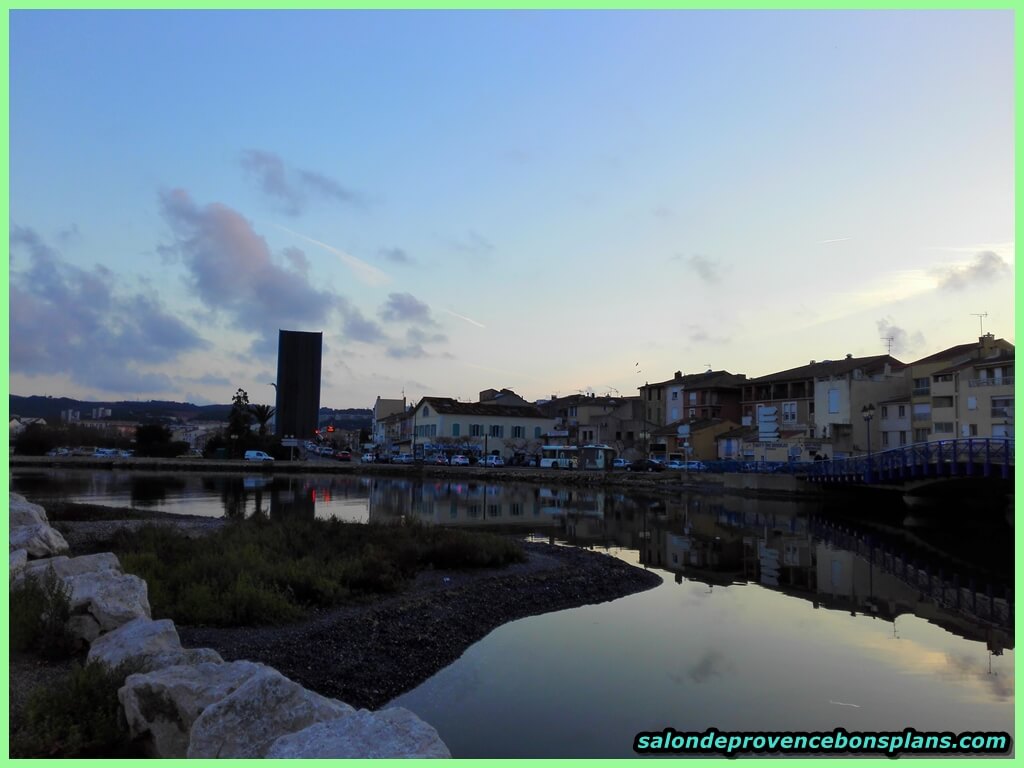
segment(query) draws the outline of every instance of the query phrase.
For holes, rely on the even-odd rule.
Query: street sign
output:
[[[295,438],[286,438],[281,440],[281,445],[285,447],[296,447],[300,445],[300,440]]]

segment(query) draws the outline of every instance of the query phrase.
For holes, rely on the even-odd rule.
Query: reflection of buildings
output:
[[[290,435],[303,439],[312,439],[318,426],[321,374],[322,332],[305,332],[280,330],[279,336],[276,411],[276,436]]]

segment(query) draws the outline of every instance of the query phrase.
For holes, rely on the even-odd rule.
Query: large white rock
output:
[[[47,523],[43,522],[17,526],[11,526],[9,540],[9,551],[24,549],[33,557],[45,557],[67,551],[69,547],[64,537]]]
[[[109,631],[138,618],[149,618],[151,614],[146,582],[137,576],[109,570],[101,570],[66,577],[64,581],[70,589],[71,612],[87,612],[95,618],[102,630]]]
[[[315,723],[338,719],[352,713],[354,708],[335,699],[329,699],[306,689],[269,667],[257,673],[224,699],[207,707],[193,723],[187,754],[188,758],[246,758],[263,757],[272,744],[281,736],[301,730]]]
[[[27,562],[21,577],[44,577],[47,569],[52,567],[57,576],[63,578],[101,571],[120,573],[124,572],[116,555],[108,552],[82,556],[71,558],[64,555],[38,559]]]
[[[10,570],[9,572],[10,584],[13,585],[23,572],[27,564],[27,551],[23,549],[18,549],[10,552]]]
[[[265,666],[247,661],[237,661],[229,663],[201,663],[193,666],[185,665],[173,666],[147,673],[130,675],[118,693],[132,737],[150,735],[156,758],[185,758],[188,749],[190,731],[194,721],[207,707],[229,695]]]
[[[21,495],[14,493],[10,493],[9,524],[11,528],[29,525],[48,524],[48,520],[44,508],[39,505],[29,502]]]
[[[405,708],[393,708],[375,712],[360,710],[346,717],[309,726],[301,731],[278,738],[266,753],[266,758],[451,758],[450,752],[434,728]]]
[[[172,621],[168,619],[154,621],[147,618],[137,618],[96,639],[90,648],[87,661],[100,661],[111,667],[127,662],[137,666],[139,672],[146,672],[170,666],[185,664],[199,664],[205,662],[222,663],[223,659],[213,649],[182,649],[179,637]]]

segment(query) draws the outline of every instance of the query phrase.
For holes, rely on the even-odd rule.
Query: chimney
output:
[[[809,363],[811,365],[815,365],[816,363],[816,361],[812,359]]]
[[[674,374],[674,379],[679,381],[682,377],[682,372],[677,370]]]
[[[995,339],[994,335],[991,333],[987,333],[979,337],[979,342],[983,356],[987,356],[987,354],[996,350]]]
[[[848,360],[853,358],[853,356],[851,353],[847,353],[845,357],[845,359],[847,359]]]

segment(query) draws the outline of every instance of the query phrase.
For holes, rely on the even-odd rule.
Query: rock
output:
[[[78,614],[70,617],[66,625],[68,631],[76,640],[80,646],[87,646],[101,634],[101,629],[99,624],[93,617],[86,614]]]
[[[117,573],[123,572],[118,558],[112,553],[99,553],[71,558],[61,555],[29,561],[26,566],[23,576],[43,577],[47,568],[52,567],[57,576],[64,578],[95,572],[106,571]]]
[[[205,663],[171,666],[148,673],[130,675],[118,693],[132,737],[150,734],[156,758],[185,758],[188,749],[190,731],[194,721],[208,706],[226,697],[261,669],[266,669],[263,665],[245,661],[227,663]]]
[[[207,707],[193,724],[187,754],[188,758],[244,758],[263,757],[272,744],[281,736],[298,731],[315,723],[338,719],[355,711],[346,704],[309,691],[267,666],[222,700]]]
[[[32,557],[45,557],[69,550],[68,544],[60,533],[44,522],[18,526],[11,526],[9,541],[9,550],[25,549]]]
[[[49,524],[44,508],[39,505],[29,502],[20,494],[10,493],[9,522],[10,528],[43,524]]]
[[[19,577],[24,572],[27,562],[27,551],[23,549],[18,549],[10,552],[10,562],[9,581],[12,586]]]
[[[311,725],[301,731],[278,738],[267,752],[266,758],[451,758],[450,752],[434,728],[405,708],[393,708],[375,712],[361,710],[343,718]]]
[[[151,614],[146,582],[137,576],[106,570],[102,570],[70,576],[64,579],[70,590],[71,608],[73,612],[86,611],[94,617],[104,631],[109,631],[138,618],[149,618]]]
[[[170,618],[154,621],[147,618],[137,618],[106,634],[102,635],[93,642],[87,657],[88,661],[98,660],[112,667],[127,662],[134,666],[138,672],[147,672],[171,666],[210,663],[224,663],[217,651],[208,648],[182,649],[176,628]]]

